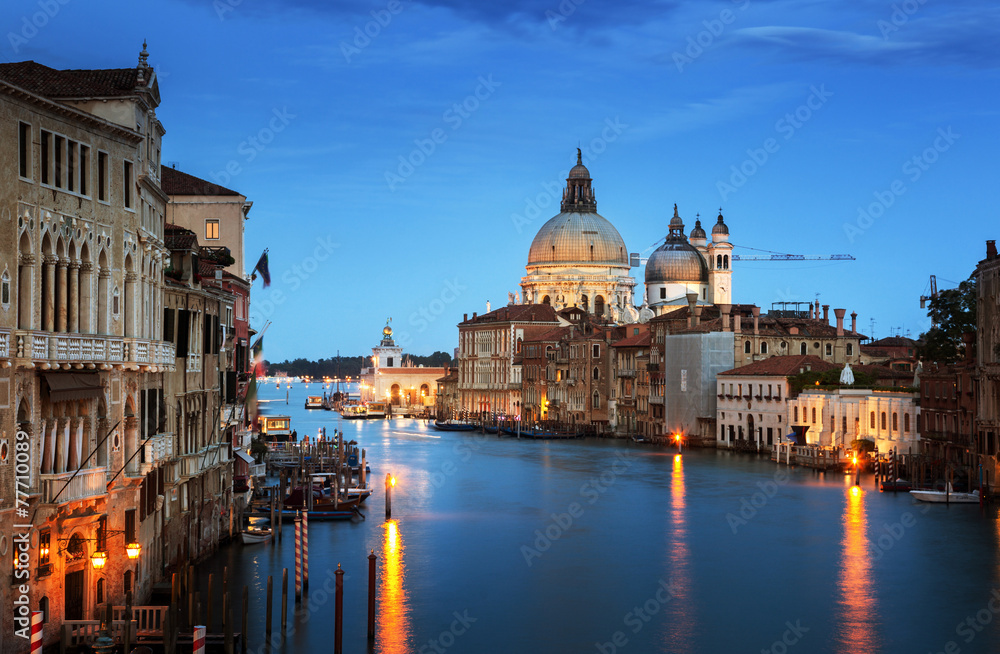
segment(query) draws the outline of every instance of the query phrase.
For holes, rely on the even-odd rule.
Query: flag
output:
[[[252,272],[259,271],[263,280],[263,285],[266,289],[270,284],[270,276],[268,264],[268,250],[265,249],[254,268]]]

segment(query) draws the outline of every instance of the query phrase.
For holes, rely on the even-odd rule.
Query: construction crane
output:
[[[930,275],[930,295],[924,296],[920,296],[920,308],[926,308],[926,303],[937,298],[939,294],[938,291],[936,277],[935,275]]]
[[[746,255],[732,254],[730,259],[734,262],[739,261],[764,261],[781,262],[815,260],[846,261],[853,261],[857,259],[852,255],[846,254],[818,255],[808,255],[781,253],[744,246],[735,246],[751,250],[769,253],[762,255]],[[649,258],[647,254],[663,243],[666,239],[661,239],[641,253],[630,253],[630,267],[636,267],[647,264]]]

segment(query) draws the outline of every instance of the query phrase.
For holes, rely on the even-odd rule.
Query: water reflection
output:
[[[858,486],[853,486],[848,490],[844,515],[844,531],[841,567],[838,576],[838,646],[836,652],[850,653],[878,651],[878,617],[873,574],[867,538],[867,519],[865,503],[865,492]]]
[[[691,590],[691,576],[686,505],[686,490],[682,455],[676,454],[673,458],[671,485],[670,532],[674,540],[669,549],[668,583],[671,593],[668,605],[670,616],[666,640],[670,651],[686,652],[695,651],[693,636],[695,620],[693,614],[693,594]]]
[[[382,570],[377,629],[377,640],[379,651],[396,653],[409,651],[410,626],[409,611],[404,583],[405,569],[403,558],[404,544],[396,520],[387,520],[384,525],[382,552],[381,560]]]

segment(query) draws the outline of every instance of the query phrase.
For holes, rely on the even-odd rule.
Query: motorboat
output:
[[[435,421],[432,426],[439,431],[472,431],[476,429],[476,425],[469,423],[454,421]]]
[[[980,503],[980,494],[978,489],[970,493],[953,491],[949,482],[945,491],[921,489],[923,490],[911,490],[910,493],[915,499],[925,502],[942,503]]]
[[[324,398],[320,396],[308,396],[305,402],[304,407],[306,409],[324,409]]]
[[[257,544],[264,542],[270,538],[271,538],[272,532],[271,528],[251,526],[242,531],[241,534],[242,541],[244,545]]]

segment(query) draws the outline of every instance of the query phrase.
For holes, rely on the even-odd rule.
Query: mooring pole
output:
[[[376,587],[376,562],[377,558],[372,549],[368,558],[369,562],[368,589],[368,630],[367,635],[369,641],[374,640],[375,636]]]
[[[343,578],[344,572],[341,568],[341,566],[338,562],[338,568],[335,573],[336,577],[335,594],[335,633],[334,654],[343,654],[342,641],[343,619]]]

